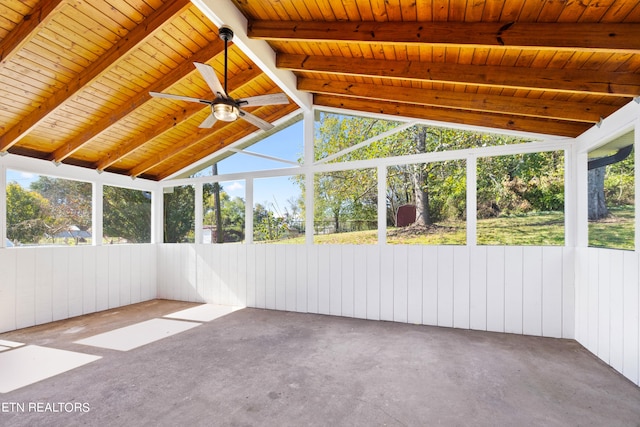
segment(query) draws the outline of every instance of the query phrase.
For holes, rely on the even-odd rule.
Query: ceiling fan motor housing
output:
[[[232,40],[234,35],[233,31],[229,27],[225,26],[223,26],[219,28],[219,36],[223,41],[227,42]]]

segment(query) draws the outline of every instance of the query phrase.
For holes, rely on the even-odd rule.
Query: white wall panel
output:
[[[330,314],[330,310],[331,294],[330,290],[331,280],[331,247],[326,245],[318,246],[317,255],[318,299],[318,313],[323,314]]]
[[[120,272],[117,283],[119,290],[119,295],[118,306],[131,304],[131,245],[123,245],[116,247],[110,246],[110,250],[113,254],[114,260],[117,256],[119,258],[118,265],[118,269]]]
[[[235,245],[235,249],[237,250],[237,264],[234,266],[237,270],[237,276],[236,299],[233,305],[242,306],[247,306],[247,245]]]
[[[306,277],[307,283],[307,312],[312,313],[319,313],[319,259],[318,246],[312,245],[314,246],[307,246],[304,250],[300,249],[301,252],[306,252],[307,264],[307,273]]]
[[[296,268],[295,273],[295,282],[294,284],[296,292],[296,311],[301,312],[308,312],[308,290],[309,282],[307,278],[308,262],[308,257],[306,251],[300,249],[301,247],[296,245],[292,246],[292,250],[295,256],[294,262]]]
[[[51,284],[51,279],[53,276],[53,252],[54,248],[41,248],[38,253],[38,264],[36,269],[33,265],[35,272],[35,320],[36,324],[41,324],[53,321],[53,294]],[[64,263],[68,262],[66,258]]]
[[[109,270],[108,247],[104,246],[95,247],[96,263],[96,310],[99,311],[109,309]]]
[[[286,255],[286,246],[282,245],[276,245],[275,250],[275,261],[274,265],[275,285],[275,308],[279,310],[286,310],[286,274],[288,266]]]
[[[438,316],[438,326],[453,327],[454,293],[454,251],[452,246],[440,246],[438,249],[438,266],[437,283],[438,293],[437,291],[438,306],[437,310]]]
[[[74,247],[65,248],[67,251],[67,272],[68,299],[69,311],[68,316],[71,317],[79,316],[84,314],[83,307],[83,283],[82,285],[83,273],[82,266],[80,263],[82,259],[82,253],[85,248]]]
[[[269,309],[276,309],[276,254],[277,248],[265,245],[265,307]]]
[[[380,256],[379,260],[380,268],[379,272],[380,276],[380,320],[392,321],[394,318],[394,300],[394,246],[383,246],[380,250]]]
[[[487,321],[487,330],[497,332],[505,332],[505,247],[487,247],[487,270],[486,295],[487,307],[486,311]]]
[[[11,249],[0,249],[0,271],[2,275],[0,279],[0,332],[10,331],[16,329],[16,312],[17,264],[17,250]]]
[[[69,260],[67,248],[54,248],[62,250],[54,250],[51,247],[53,259],[53,270],[51,278],[51,288],[53,305],[52,308],[52,317],[54,321],[64,319],[70,317],[69,310],[69,291],[68,287],[69,279]],[[38,248],[33,250],[35,254],[40,255],[40,249],[48,250],[46,248]]]
[[[434,246],[424,246],[422,254],[422,260],[423,264],[422,273],[422,303],[423,311],[422,315],[423,323],[427,325],[438,325],[438,284],[437,280],[438,276],[438,248]]]
[[[640,294],[638,290],[639,276],[638,272],[639,266],[637,253],[629,252],[624,252],[623,265],[623,343],[623,374],[633,382],[639,385],[640,357],[639,349],[640,339]]]
[[[587,278],[587,300],[586,313],[587,317],[586,322],[586,342],[582,343],[593,353],[598,354],[599,310],[599,255],[601,251],[590,250],[587,252],[588,256],[587,267],[588,271]]]
[[[576,296],[575,282],[576,272],[575,265],[576,267],[575,249],[566,247],[563,250],[562,299],[562,337],[571,339],[575,338],[575,320],[576,312],[575,308],[577,295]]]
[[[90,313],[132,302],[125,297],[133,291],[140,295],[140,289],[130,278],[150,276],[153,284],[146,293],[147,299],[155,298],[158,285],[157,279],[156,246],[147,245],[143,248],[119,246],[41,247],[4,249],[0,251],[0,331],[6,331]],[[139,258],[133,251],[141,251]],[[161,252],[166,253],[166,247]]]
[[[478,247],[474,248],[470,248],[470,329],[486,330],[487,302],[486,296],[487,278],[487,247]]]
[[[408,247],[404,245],[393,247],[394,256],[393,269],[393,321],[405,323],[408,322],[408,277],[409,273],[408,254]]]
[[[572,251],[554,247],[476,247],[388,245],[345,246],[337,245],[215,245],[210,267],[182,265],[201,262],[208,263],[199,245],[183,245],[178,255],[181,274],[188,276],[190,270],[206,276],[197,278],[199,295],[214,295],[208,302],[245,305],[278,309],[436,325],[537,335],[561,336],[565,333],[573,336],[572,323],[564,325],[564,318],[574,314],[572,305],[563,300],[567,287],[573,295],[573,274],[567,274],[574,260]],[[188,287],[191,281],[186,278],[174,280]],[[166,251],[175,250],[175,245],[166,245]],[[189,256],[190,250],[199,253],[196,257]],[[175,294],[184,294],[176,288]],[[211,275],[203,273],[212,270]]]
[[[329,314],[338,316],[342,315],[342,254],[343,246],[331,246],[329,249],[329,263],[330,261],[329,270]]]
[[[246,253],[246,305],[250,307],[257,307],[256,296],[256,245],[247,245],[245,255]]]
[[[261,308],[266,308],[266,253],[267,245],[254,245],[255,251],[255,279],[256,307]]]
[[[142,253],[143,247],[139,245],[132,245],[129,247],[130,251],[131,262],[130,277],[130,281],[131,287],[130,291],[131,303],[137,303],[142,301],[142,287],[141,283],[142,279],[141,274]]]
[[[92,313],[98,310],[96,303],[96,277],[97,273],[96,256],[97,251],[95,245],[82,249],[82,314]]]
[[[611,308],[610,304],[611,280],[611,261],[612,251],[601,251],[598,257],[599,268],[597,277],[598,283],[598,290],[597,294],[598,304],[598,311],[594,313],[597,317],[597,326],[598,330],[597,335],[597,350],[596,355],[609,364],[610,354],[610,312]]]
[[[415,324],[422,324],[422,308],[423,298],[422,294],[423,290],[422,282],[423,270],[422,256],[423,258],[422,246],[417,245],[407,246],[407,265],[408,269],[407,282],[407,322]]]
[[[380,288],[381,284],[380,269],[380,246],[367,246],[363,249],[366,254],[367,275],[366,279],[367,285],[367,319],[376,320],[380,320]]]
[[[575,335],[577,340],[588,349],[636,384],[640,385],[640,318],[639,314],[640,300],[639,284],[640,276],[639,272],[640,264],[637,252],[592,248],[576,249],[575,256],[576,275],[575,288],[575,319]]]
[[[562,338],[562,314],[563,292],[562,288],[563,284],[563,247],[548,247],[542,253],[542,335],[550,337]]]
[[[120,251],[116,250],[112,247],[108,246],[107,254],[109,267],[108,269],[109,285],[109,298],[108,300],[109,308],[120,307],[120,278],[121,272],[120,255]],[[179,260],[183,257],[175,257]]]
[[[470,325],[470,298],[469,294],[470,290],[469,284],[470,276],[469,248],[465,246],[456,246],[454,250],[453,258],[455,263],[454,268],[453,298],[454,310],[453,326],[457,328],[469,329]]]
[[[542,335],[542,248],[538,247],[525,247],[523,250],[523,333],[527,335],[534,335],[538,336]]]
[[[505,332],[519,334],[523,334],[523,327],[522,323],[523,317],[523,247],[507,247],[505,250],[505,295],[504,299],[505,303]]]
[[[609,364],[619,372],[623,372],[623,342],[624,328],[623,321],[624,297],[623,292],[624,280],[623,276],[624,270],[624,251],[617,251],[611,253],[610,264],[610,286],[609,301],[610,305],[609,338]]]
[[[298,262],[296,250],[298,248],[294,245],[285,245],[286,263],[285,281],[286,289],[286,300],[285,309],[289,311],[298,311],[297,306],[298,299],[297,282],[298,277],[297,276]],[[301,282],[299,287],[303,288],[305,283]]]
[[[367,317],[367,302],[368,298],[367,291],[367,251],[355,248],[353,252],[353,269],[354,291],[354,317],[366,319]]]
[[[342,309],[341,307],[342,316],[349,317],[354,317],[354,295],[355,291],[354,284],[354,247],[351,245],[346,245],[342,247],[341,264],[341,299]]]

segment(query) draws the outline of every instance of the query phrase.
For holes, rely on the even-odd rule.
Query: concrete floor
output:
[[[0,402],[82,402],[90,409],[86,412],[56,413],[0,412],[0,425],[23,426],[119,425],[190,426],[270,426],[333,425],[367,426],[388,425],[433,426],[640,426],[640,389],[594,357],[574,341],[450,329],[255,309],[244,309],[157,342],[124,352],[74,344],[73,341],[187,308],[194,304],[171,301],[153,301],[0,335],[2,339],[103,356],[100,360],[0,396]]]

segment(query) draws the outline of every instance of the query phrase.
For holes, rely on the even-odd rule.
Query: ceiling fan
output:
[[[211,106],[211,113],[198,127],[203,128],[211,128],[218,120],[230,122],[234,121],[239,117],[264,130],[268,130],[274,127],[272,124],[242,109],[246,106],[258,106],[288,104],[289,100],[284,93],[269,94],[240,99],[234,99],[228,95],[227,86],[227,78],[228,42],[233,39],[233,31],[228,27],[224,26],[219,29],[219,36],[225,42],[224,59],[224,87],[210,65],[195,62],[194,64],[215,96],[213,100],[202,99],[178,95],[155,92],[148,92],[152,96],[206,104]]]

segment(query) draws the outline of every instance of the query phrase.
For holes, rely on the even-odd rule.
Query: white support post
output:
[[[477,243],[477,155],[471,154],[467,157],[466,166],[466,216],[467,220],[466,237],[467,246],[475,246]]]
[[[159,188],[152,192],[151,229],[152,231],[151,239],[151,243],[156,244],[164,243],[164,229],[163,225],[164,219],[164,188]]]
[[[575,242],[577,247],[588,247],[588,152],[576,153],[575,163],[575,180],[576,202],[575,219],[576,235]]]
[[[6,166],[0,165],[0,226],[0,248],[4,248],[6,244],[7,230],[6,223],[7,219],[6,214],[6,209],[7,205],[6,200],[6,188],[7,184],[6,177]]]
[[[314,175],[312,167],[314,160],[314,111],[304,112],[303,125],[303,145],[304,149],[303,164],[303,172],[305,176],[305,243],[309,245],[313,244],[314,236]]]
[[[93,190],[92,209],[92,245],[97,246],[102,246],[104,231],[103,232],[104,203],[103,199],[104,195],[104,183],[97,181],[92,183]]]
[[[194,216],[194,242],[197,244],[203,243],[203,186],[202,182],[198,182],[193,185],[195,185]]]
[[[253,239],[254,231],[254,212],[253,208],[254,204],[254,181],[252,177],[248,177],[245,182],[246,189],[245,216],[245,241],[247,244],[251,244],[255,241]]]
[[[639,215],[640,209],[640,175],[637,171],[640,164],[640,113],[634,127],[634,183],[635,187],[634,210],[634,229],[635,233],[634,242],[634,249],[637,253],[640,249]]]
[[[385,245],[387,236],[387,214],[386,201],[387,167],[381,164],[377,169],[377,180],[378,178],[377,187],[378,195],[377,199],[378,203],[377,211],[378,215],[378,245]]]
[[[577,172],[576,156],[577,158],[576,148],[576,144],[572,143],[564,152],[564,161],[565,173],[564,190],[565,194],[564,203],[564,208],[565,246],[575,247],[577,240],[577,194],[578,184],[576,170]]]

